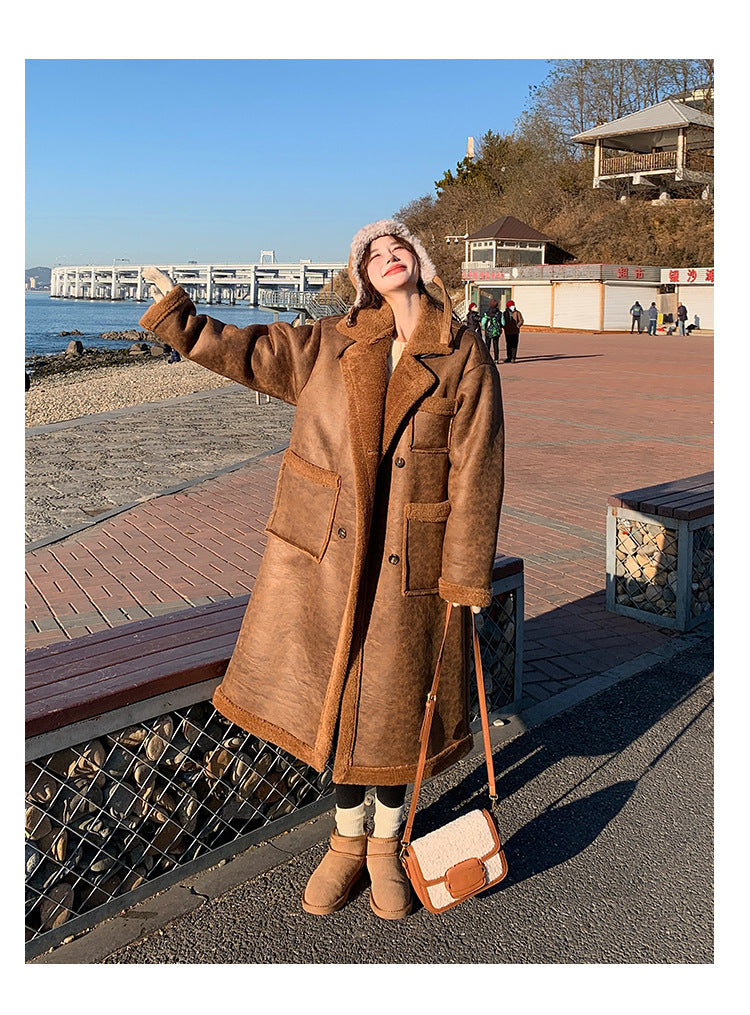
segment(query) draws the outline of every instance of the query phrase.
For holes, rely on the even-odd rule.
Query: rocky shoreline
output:
[[[168,347],[141,341],[126,349],[84,349],[78,354],[61,353],[49,356],[34,356],[27,360],[27,388],[25,398],[25,427],[35,427],[135,405],[162,400],[225,386],[233,382],[185,359],[171,364]]]
[[[89,369],[137,362],[148,356],[162,358],[168,356],[170,349],[162,343],[151,333],[136,329],[124,331],[104,332],[98,338],[107,341],[124,341],[132,343],[129,348],[106,349],[96,348],[85,348],[81,339],[84,335],[79,331],[61,332],[59,337],[67,337],[71,339],[66,350],[59,353],[44,355],[32,355],[26,357],[26,371],[31,379]]]

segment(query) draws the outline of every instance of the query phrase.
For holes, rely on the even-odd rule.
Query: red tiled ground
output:
[[[500,366],[506,419],[506,491],[498,544],[500,551],[525,558],[525,690],[539,699],[577,680],[647,652],[673,636],[652,625],[613,615],[604,609],[606,498],[612,493],[708,471],[713,468],[713,339],[701,337],[524,333],[518,363]],[[147,617],[251,591],[265,542],[264,523],[271,505],[280,458],[278,454],[180,493],[155,499],[94,526],[67,540],[27,554],[27,648]]]

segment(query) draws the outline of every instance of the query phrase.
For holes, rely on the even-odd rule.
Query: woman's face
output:
[[[371,284],[380,295],[387,299],[389,294],[416,289],[419,276],[419,263],[417,258],[408,247],[404,246],[403,241],[393,236],[382,236],[371,242],[366,262],[366,273]]]

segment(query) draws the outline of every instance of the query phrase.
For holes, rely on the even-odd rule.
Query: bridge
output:
[[[348,266],[344,263],[315,263],[303,260],[295,263],[275,263],[272,251],[262,252],[260,262],[245,264],[198,264],[194,262],[158,266],[186,290],[195,303],[217,304],[244,301],[251,305],[279,310],[305,310],[312,316],[322,316],[319,305],[327,307],[326,313],[341,313],[348,306],[332,292],[332,278]],[[57,266],[51,269],[51,298],[95,300],[127,300],[144,301],[149,299],[148,286],[142,275],[144,265],[133,265],[117,261],[111,265]]]

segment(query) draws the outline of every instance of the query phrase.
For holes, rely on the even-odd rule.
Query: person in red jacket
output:
[[[516,362],[520,334],[520,330],[524,322],[523,316],[517,309],[513,300],[507,301],[504,313],[504,327],[506,347],[506,358],[505,362]]]

